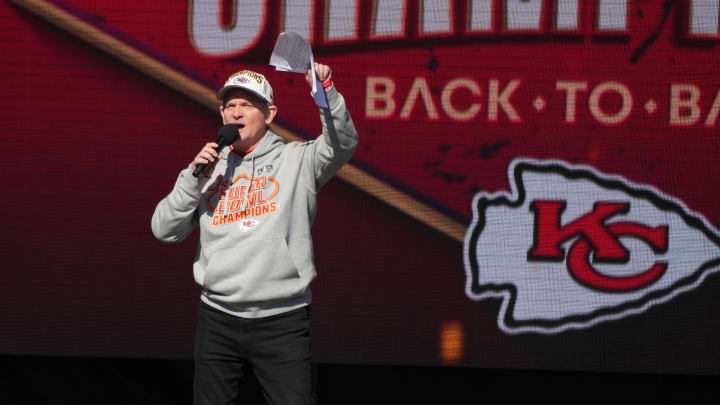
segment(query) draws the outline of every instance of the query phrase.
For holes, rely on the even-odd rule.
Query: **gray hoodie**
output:
[[[202,286],[201,299],[215,308],[234,315],[249,318],[270,316],[310,304],[311,297],[309,286],[316,274],[313,259],[313,249],[310,229],[315,216],[317,192],[350,158],[357,145],[357,135],[343,98],[333,86],[326,90],[330,110],[319,110],[323,128],[322,136],[313,141],[288,143],[269,129],[255,150],[246,156],[237,155],[226,148],[222,151],[223,156],[209,178],[194,178],[189,167],[181,172],[171,193],[158,204],[152,218],[152,231],[159,240],[170,243],[183,241],[196,226],[200,226],[200,240],[193,268],[195,281]],[[328,124],[327,115],[333,116]]]

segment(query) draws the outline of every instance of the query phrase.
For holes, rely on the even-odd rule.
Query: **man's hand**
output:
[[[331,70],[329,66],[325,65],[315,62],[314,67],[315,65],[315,70],[318,79],[321,83],[330,79],[332,75]],[[306,80],[311,88],[313,83],[313,79],[312,70],[308,69],[306,76]]]
[[[214,142],[208,142],[203,148],[194,159],[191,166],[193,173],[198,164],[207,164],[206,168],[200,176],[209,177],[222,154],[220,154],[215,150],[219,145]]]

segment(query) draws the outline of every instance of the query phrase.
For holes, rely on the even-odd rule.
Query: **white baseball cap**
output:
[[[269,104],[274,104],[273,91],[267,79],[261,74],[248,70],[242,70],[231,75],[227,80],[222,88],[218,91],[217,96],[218,100],[223,100],[225,95],[231,90],[236,88],[246,90],[254,94]]]

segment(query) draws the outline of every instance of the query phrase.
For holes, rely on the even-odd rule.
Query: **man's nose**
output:
[[[232,113],[234,119],[235,117],[236,119],[242,117],[242,109],[240,108],[235,108]]]

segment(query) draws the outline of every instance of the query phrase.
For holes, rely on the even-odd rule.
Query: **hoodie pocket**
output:
[[[205,286],[212,294],[225,297],[229,300],[237,302],[264,301],[288,298],[296,295],[304,289],[298,269],[291,256],[287,243],[283,237],[270,239],[243,241],[234,247],[215,252],[211,255],[208,265]]]

